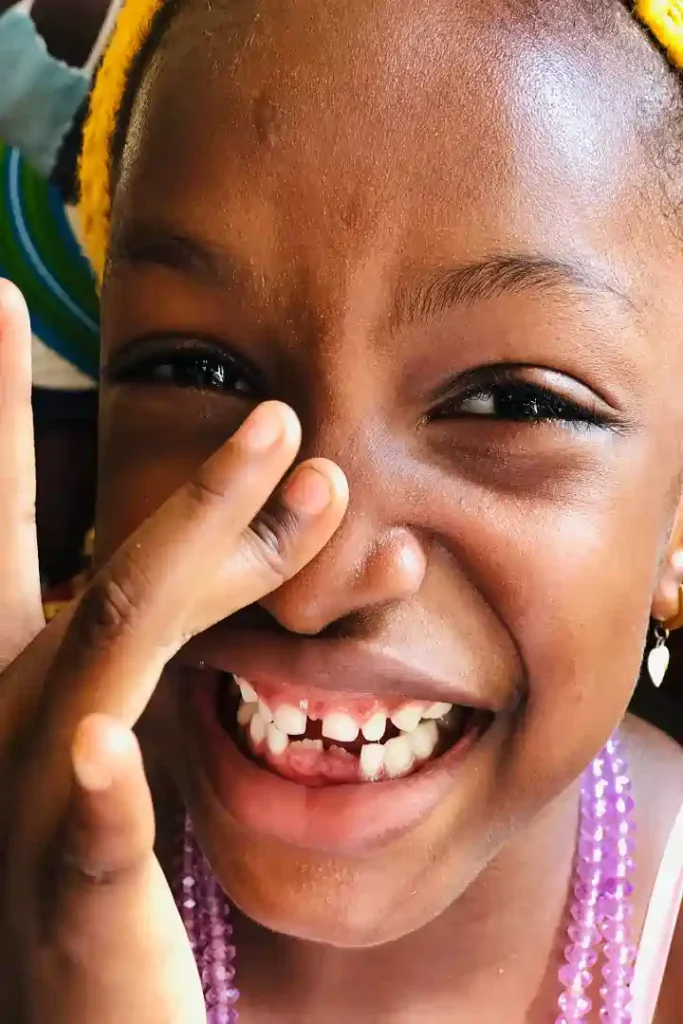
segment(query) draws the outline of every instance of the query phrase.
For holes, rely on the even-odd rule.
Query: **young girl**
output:
[[[28,324],[16,292],[3,288],[0,358],[2,684],[0,691],[3,1024],[200,1024],[295,1022],[575,1024],[672,1024],[680,1020],[682,948],[676,930],[683,862],[683,763],[677,748],[626,713],[651,620],[650,676],[659,684],[666,669],[668,630],[682,623],[683,485],[681,163],[683,4],[525,0],[297,0],[127,0],[94,96],[82,165],[82,194],[92,259],[102,276],[101,481],[94,578],[77,607],[41,630],[30,479]]]

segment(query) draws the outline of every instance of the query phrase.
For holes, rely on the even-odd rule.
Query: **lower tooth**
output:
[[[380,775],[384,765],[384,749],[381,744],[366,744],[361,748],[360,757],[360,773],[363,778],[369,781],[375,781]]]
[[[388,741],[384,746],[384,768],[388,777],[396,778],[407,774],[413,765],[414,757],[410,741],[406,736],[400,736]]]
[[[290,746],[296,749],[312,750],[318,752],[323,752],[324,748],[322,739],[315,739],[305,738],[302,740],[295,740],[291,741]]]
[[[438,728],[435,721],[424,721],[414,730],[409,734],[409,739],[413,753],[418,760],[426,760],[431,757],[436,747],[438,740]]]
[[[271,722],[267,729],[267,745],[272,755],[277,756],[283,754],[289,745],[289,741],[287,735],[279,730],[275,724]]]

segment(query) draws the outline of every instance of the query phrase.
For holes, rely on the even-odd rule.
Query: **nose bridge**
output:
[[[382,384],[374,385],[370,375],[350,374],[344,360],[325,359],[326,373],[318,377],[302,411],[303,443],[300,457],[322,456],[336,462],[348,477],[350,500],[344,523],[313,562],[263,602],[270,613],[290,631],[309,634],[318,633],[335,622],[410,595],[419,587],[424,571],[424,558],[418,542],[402,519],[396,499],[397,452],[390,425],[390,412]]]

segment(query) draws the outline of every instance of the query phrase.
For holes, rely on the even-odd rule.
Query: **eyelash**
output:
[[[478,384],[463,393],[443,402],[429,418],[433,420],[464,418],[494,419],[515,422],[537,424],[552,422],[589,426],[606,426],[606,419],[594,410],[541,385],[507,375],[496,375],[496,379],[488,383]],[[472,407],[476,403],[489,408],[476,410]],[[502,402],[503,409],[495,407]]]
[[[510,368],[505,370],[491,370],[489,379],[441,401],[437,408],[426,417],[426,422],[470,418],[537,424],[552,422],[586,426],[605,426],[608,419],[587,406],[581,405],[557,392],[534,383],[519,379],[518,372]],[[219,352],[194,348],[151,354],[130,365],[109,371],[108,375],[115,383],[133,383],[178,387],[200,391],[215,390],[246,399],[258,400],[260,390],[255,374],[224,350]]]

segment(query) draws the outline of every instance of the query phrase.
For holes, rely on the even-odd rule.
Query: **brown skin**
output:
[[[153,766],[168,770],[182,789],[222,883],[251,918],[281,935],[240,920],[240,973],[244,1020],[339,1021],[547,1021],[553,1011],[576,823],[576,777],[623,717],[637,673],[650,611],[664,619],[675,612],[679,584],[681,447],[680,244],[664,216],[653,154],[673,85],[662,62],[627,19],[613,38],[596,37],[570,10],[540,28],[523,4],[503,13],[495,2],[403,5],[281,0],[278,5],[199,8],[179,17],[151,67],[135,109],[114,206],[115,245],[103,297],[105,359],[99,536],[101,562],[236,429],[254,403],[275,396],[295,408],[303,427],[302,457],[323,455],[343,467],[352,497],[345,522],[314,561],[246,613],[266,637],[277,628],[292,645],[311,644],[310,633],[418,650],[424,660],[447,657],[454,671],[506,700],[496,745],[473,752],[452,795],[412,835],[360,859],[333,860],[247,834],[220,812],[203,776],[201,742],[187,716],[180,677],[169,672],[152,699],[142,735]],[[500,254],[541,255],[580,265],[610,284],[597,290],[560,281],[458,301],[407,322],[400,301],[439,271]],[[162,351],[149,334],[212,338],[253,366],[260,381],[248,401],[223,392],[125,383],[115,369]],[[636,921],[640,921],[683,780],[679,757],[649,729],[632,723],[627,730],[643,825]],[[523,365],[521,379],[555,389],[604,418],[603,426],[522,423],[461,414],[467,373],[490,386],[492,364]],[[187,236],[229,255],[230,273],[207,277],[206,263],[169,260],[169,246],[140,250],[141,221],[145,230]],[[189,541],[177,569],[191,589],[204,590],[203,567]],[[450,418],[434,419],[437,392],[453,379]],[[150,654],[149,624],[135,619],[141,665]],[[116,910],[132,915],[143,883]],[[73,643],[62,660],[62,685],[72,671]],[[134,699],[134,721],[149,694]],[[119,919],[111,941],[124,942]]]

